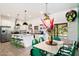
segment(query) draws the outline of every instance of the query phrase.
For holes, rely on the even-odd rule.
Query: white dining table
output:
[[[62,48],[63,45],[63,41],[60,41],[52,40],[58,44],[56,45],[50,45],[46,44],[46,41],[48,40],[44,41],[33,46],[35,47],[48,52],[53,54],[57,54],[57,53],[61,46]]]

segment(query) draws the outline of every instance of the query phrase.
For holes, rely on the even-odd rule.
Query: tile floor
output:
[[[29,50],[30,49],[24,48],[17,48],[13,46],[8,42],[4,43],[0,43],[0,56],[29,56],[30,55]]]

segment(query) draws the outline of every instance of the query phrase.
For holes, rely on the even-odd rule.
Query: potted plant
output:
[[[46,30],[48,34],[48,41],[46,43],[51,45],[53,42],[52,29],[53,31],[54,25],[54,19],[50,19],[50,18],[45,12],[44,17],[44,19],[42,21],[44,25],[46,28]]]

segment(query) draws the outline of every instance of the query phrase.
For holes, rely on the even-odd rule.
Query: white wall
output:
[[[51,15],[50,16],[54,18],[54,22],[55,24],[60,23],[66,23],[67,21],[65,17],[65,12],[67,11],[61,11],[63,12],[59,12]]]
[[[65,17],[65,15],[66,11],[60,11],[62,12],[58,12],[54,14],[50,15],[49,14],[50,18],[54,18],[54,22],[55,24],[58,23],[67,23],[67,21]],[[41,19],[44,19],[41,17],[38,18],[34,19],[28,21],[28,22],[33,24],[34,25],[39,25],[41,22],[42,24]]]
[[[75,40],[77,41],[78,39],[78,16],[75,21],[70,23],[68,23],[68,39]],[[76,10],[78,13],[78,9],[77,8],[73,9]]]
[[[2,18],[0,16],[0,26],[11,26],[11,30],[13,30],[14,26],[14,19],[10,19]]]

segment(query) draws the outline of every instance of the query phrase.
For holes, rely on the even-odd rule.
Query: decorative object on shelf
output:
[[[43,19],[41,19],[42,22],[46,28],[46,29],[48,33],[48,41],[46,43],[50,45],[53,45],[57,43],[54,43],[52,38],[50,37],[53,37],[52,32],[53,32],[54,24],[54,19],[51,19],[48,14],[47,11],[47,2],[46,4],[46,13],[44,13],[44,15]]]
[[[76,19],[77,15],[77,14],[76,10],[71,10],[66,13],[66,17],[68,22],[72,22]]]
[[[28,25],[28,23],[26,21],[26,14],[27,10],[25,10],[25,23],[24,21],[23,25]]]

